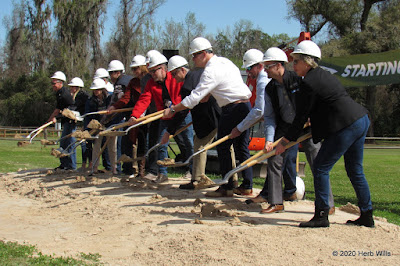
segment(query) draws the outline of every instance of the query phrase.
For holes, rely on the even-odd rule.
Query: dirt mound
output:
[[[329,217],[331,224],[330,228],[310,229],[298,228],[299,223],[313,217],[314,204],[309,201],[285,202],[285,212],[267,215],[260,214],[261,206],[257,204],[245,204],[247,197],[239,196],[223,198],[206,198],[204,194],[205,190],[184,190],[177,188],[180,184],[188,182],[184,178],[170,178],[167,183],[157,184],[142,178],[129,179],[128,182],[121,182],[121,177],[109,173],[87,176],[77,172],[38,169],[0,175],[0,235],[2,241],[15,241],[35,245],[45,254],[60,256],[74,256],[80,253],[100,253],[102,262],[108,265],[230,265],[307,264],[341,265],[345,264],[370,265],[397,265],[399,260],[400,239],[400,227],[376,218],[376,228],[369,228],[345,225],[346,221],[358,217],[338,208],[335,215]],[[352,257],[344,255],[346,251],[351,251]],[[365,256],[370,250],[374,255]],[[260,191],[255,189],[255,195]],[[210,188],[205,191],[215,190]]]

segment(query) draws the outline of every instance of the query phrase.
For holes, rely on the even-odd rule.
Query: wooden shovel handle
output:
[[[218,145],[222,143],[230,138],[231,134],[230,134],[226,136],[222,138],[221,138],[207,146],[202,149],[205,151],[206,151],[212,148],[217,146]]]
[[[185,130],[194,123],[192,122],[189,123],[183,127],[176,131],[174,135],[170,135],[169,138],[170,139],[171,139],[175,136],[176,136],[181,133]]]
[[[249,158],[240,164],[240,166],[244,165],[250,162],[251,161],[256,159],[266,153],[267,153],[265,149],[262,150],[258,152],[254,155]],[[273,141],[272,147],[275,148],[282,138],[279,139],[274,142]]]
[[[164,111],[165,110],[162,110],[155,112],[145,116],[141,117],[135,120],[138,122],[140,122],[152,117],[163,113]]]
[[[276,151],[275,149],[267,153],[259,158],[248,163],[248,167],[251,167],[260,162],[266,159],[275,155]],[[287,149],[307,139],[312,137],[311,133],[308,133],[301,136],[295,141],[290,142],[286,145],[286,149]]]

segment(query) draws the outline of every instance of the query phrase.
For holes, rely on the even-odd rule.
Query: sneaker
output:
[[[206,193],[205,196],[208,197],[233,197],[233,190],[227,190],[220,187],[215,191],[211,191]]]
[[[240,186],[238,187],[233,189],[233,192],[238,195],[252,195],[253,191],[252,189],[246,189]]]
[[[157,175],[150,173],[147,174],[142,178],[147,179],[149,179],[147,180],[153,181],[157,179]]]
[[[168,176],[163,174],[159,174],[155,180],[153,180],[153,182],[158,183],[162,183],[168,181]]]
[[[195,189],[195,185],[194,182],[190,182],[190,183],[180,185],[179,188],[180,189],[184,189],[193,190]]]

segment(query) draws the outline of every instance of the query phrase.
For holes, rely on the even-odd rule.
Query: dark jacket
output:
[[[197,137],[201,139],[205,137],[210,134],[213,130],[217,128],[219,118],[221,113],[221,109],[218,105],[214,97],[211,96],[207,102],[200,103],[190,110],[192,116],[193,126],[195,132]],[[182,86],[181,91],[181,95],[182,99],[189,95],[193,89],[195,89],[200,80],[200,78],[204,70],[203,68],[195,69],[188,72],[185,78],[184,84]],[[171,134],[173,134],[180,128],[177,128],[185,118],[188,112],[178,112],[174,117],[169,123],[167,131]]]
[[[337,78],[333,75],[318,67],[308,72],[302,81],[297,98],[297,113],[292,126],[289,131],[285,136],[290,140],[294,140],[300,135],[303,125],[310,116],[312,134],[314,142],[317,143],[329,136],[350,125],[354,122],[369,112],[366,109],[352,99],[348,94]]]
[[[111,95],[106,96],[107,94],[108,93],[104,93],[105,96],[102,101],[98,98],[94,96],[91,96],[86,103],[85,109],[85,113],[95,112],[99,111],[103,111],[106,110],[109,104],[111,99]],[[85,116],[84,123],[85,128],[92,119],[94,119],[100,122],[103,117],[103,115],[96,114],[94,115]]]
[[[68,108],[74,104],[74,101],[69,89],[64,87],[63,87],[55,93],[56,97],[56,108],[62,111],[63,109]],[[70,122],[72,122],[73,121],[65,117],[60,114],[56,117],[61,119],[61,123]]]
[[[111,100],[110,104],[112,105],[117,102],[122,98],[130,81],[133,77],[129,75],[122,74],[115,83],[114,86],[114,91],[112,95],[111,96]],[[112,119],[113,123],[119,123],[124,117],[128,119],[130,118],[130,112],[127,112],[123,113],[119,113],[112,115]],[[134,105],[127,105],[124,107],[131,107]]]
[[[279,83],[277,80],[273,79],[267,84],[266,88],[266,92],[270,97],[273,109],[274,109],[276,126],[275,131],[274,139],[276,140],[285,135],[289,129],[295,117],[296,113],[296,95],[299,90],[299,83],[301,80],[294,71],[285,70],[283,77],[283,84]]]
[[[85,112],[85,108],[86,102],[89,98],[89,94],[81,89],[80,89],[76,95],[74,100],[74,104],[69,108],[72,110],[77,111],[81,114],[84,114]]]

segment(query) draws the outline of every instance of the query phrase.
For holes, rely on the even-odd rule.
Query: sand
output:
[[[205,198],[204,193],[215,188],[191,191],[177,189],[179,184],[189,182],[181,178],[171,178],[167,183],[156,184],[142,180],[120,183],[120,177],[103,174],[90,178],[80,173],[64,172],[53,173],[46,169],[3,174],[0,177],[0,240],[36,245],[44,254],[59,256],[76,256],[80,253],[100,253],[102,262],[108,265],[302,265],[308,264],[339,265],[349,264],[358,265],[400,265],[400,227],[386,222],[383,218],[376,217],[376,228],[369,228],[344,225],[348,219],[355,219],[357,215],[336,209],[336,214],[330,217],[331,226],[327,228],[313,229],[302,229],[297,226],[299,222],[309,220],[313,214],[313,202],[307,201],[285,202],[285,212],[267,215],[259,213],[262,205],[256,204],[247,205],[243,202],[248,198],[238,196],[231,198]],[[343,208],[354,212],[354,205],[350,204]]]

